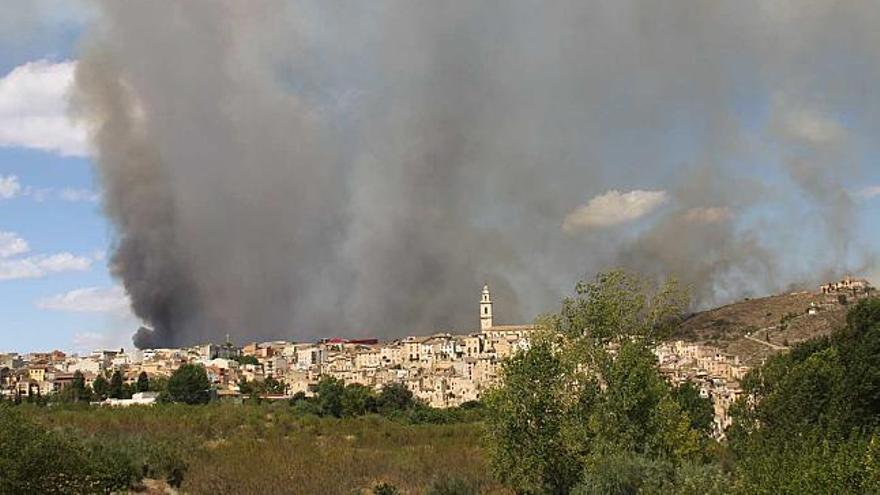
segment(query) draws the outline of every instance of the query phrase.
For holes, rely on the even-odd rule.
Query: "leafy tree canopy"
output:
[[[260,364],[258,360],[255,356],[247,355],[241,355],[231,358],[231,359],[237,362],[242,365],[258,365]]]
[[[789,353],[773,357],[764,365],[753,370],[743,382],[746,397],[734,409],[734,425],[729,433],[732,448],[737,458],[738,488],[744,492],[763,491],[769,493],[876,493],[880,487],[880,440],[877,435],[880,424],[880,299],[861,300],[848,314],[846,327],[830,336],[800,344]]]
[[[188,404],[202,404],[207,403],[210,399],[210,390],[211,386],[205,370],[203,366],[192,364],[185,364],[176,370],[168,380],[167,391],[169,399],[174,402],[180,402]]]
[[[573,297],[565,299],[559,312],[539,319],[539,333],[533,337],[529,351],[516,354],[502,364],[501,385],[489,394],[487,400],[488,442],[495,474],[519,493],[569,493],[575,486],[602,471],[604,460],[613,455],[639,455],[648,460],[663,458],[673,463],[701,461],[707,439],[700,427],[705,419],[690,416],[705,412],[705,405],[684,404],[657,369],[652,346],[675,328],[688,304],[686,292],[674,280],[659,285],[620,270],[598,275],[591,283],[578,283]]]

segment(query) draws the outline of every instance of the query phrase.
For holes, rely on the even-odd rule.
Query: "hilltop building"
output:
[[[821,293],[826,294],[842,294],[863,295],[872,293],[875,289],[866,279],[850,277],[848,274],[845,278],[837,282],[825,284],[820,287]]]

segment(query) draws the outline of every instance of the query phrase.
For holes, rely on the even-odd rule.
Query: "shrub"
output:
[[[426,491],[427,495],[475,495],[479,493],[479,489],[475,484],[460,478],[444,475],[434,480]]]
[[[88,478],[106,491],[120,491],[129,487],[142,476],[142,471],[131,451],[124,442],[102,439],[100,440],[92,440],[86,444],[89,459],[88,466]]]
[[[667,459],[654,459],[630,452],[621,451],[593,457],[588,462],[581,483],[572,491],[572,495],[594,495],[663,494],[674,493],[680,495],[718,495],[730,492],[730,480],[716,465],[687,462],[679,464],[674,463]]]
[[[0,405],[0,444],[5,449],[0,460],[0,493],[88,493],[117,491],[129,488],[139,475],[136,465],[126,451],[101,443],[84,444],[70,433],[63,431],[49,431],[36,425],[19,412]]]
[[[383,482],[373,487],[373,493],[376,495],[398,495],[400,492],[398,488],[394,485],[386,482]]]

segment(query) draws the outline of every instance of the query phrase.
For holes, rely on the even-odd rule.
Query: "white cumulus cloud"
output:
[[[87,156],[89,152],[88,136],[84,126],[75,124],[67,115],[68,97],[73,81],[76,63],[72,61],[54,63],[44,60],[25,63],[15,68],[0,80],[0,146],[29,148],[53,152],[65,156]]]
[[[17,176],[12,175],[10,176],[0,176],[0,199],[10,199],[16,197],[21,192],[22,188]]]
[[[55,273],[75,271],[86,271],[90,268],[94,260],[89,257],[78,256],[67,252],[48,255],[38,254],[23,256],[31,251],[27,242],[16,233],[0,231],[0,281],[33,278],[38,278]]]
[[[75,202],[96,202],[100,200],[100,195],[94,191],[86,189],[63,188],[58,193],[58,197],[64,201]]]
[[[0,200],[11,199],[19,197],[26,197],[38,202],[43,202],[47,200],[54,199],[70,202],[96,202],[100,200],[100,194],[94,190],[69,187],[60,188],[50,187],[43,187],[23,186],[18,177],[14,175],[4,176],[0,175]]]
[[[25,253],[29,251],[29,247],[26,241],[13,232],[6,232],[0,231],[0,258],[6,258]]]
[[[94,191],[87,189],[79,189],[67,187],[59,189],[51,187],[41,188],[27,186],[22,191],[20,196],[28,197],[38,202],[43,202],[49,200],[60,200],[70,202],[96,202],[100,200],[100,194]]]
[[[578,207],[566,216],[563,223],[563,229],[568,233],[595,228],[603,228],[633,221],[649,214],[669,201],[669,194],[665,191],[657,191],[635,190],[623,193],[616,190],[612,190],[593,198],[586,204]]]
[[[32,258],[37,260],[39,266],[49,273],[71,271],[84,271],[90,268],[92,261],[89,257],[76,256],[67,252],[57,254]]]
[[[104,313],[128,315],[129,300],[123,289],[119,286],[113,287],[90,287],[73,290],[68,292],[51,296],[38,301],[37,306],[42,309],[73,312]]]
[[[57,273],[75,271],[86,271],[91,267],[92,259],[64,252],[51,255],[38,255],[19,258],[8,258],[0,259],[0,281],[7,280],[38,278]]]

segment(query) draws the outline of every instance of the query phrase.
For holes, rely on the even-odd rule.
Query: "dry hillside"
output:
[[[716,346],[731,354],[739,356],[747,365],[758,365],[764,358],[797,343],[814,337],[828,334],[845,323],[846,312],[852,304],[841,304],[836,297],[813,293],[801,292],[754,299],[749,299],[692,315],[684,323],[674,338]],[[809,314],[810,307],[816,307],[816,314]]]

